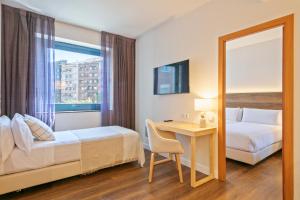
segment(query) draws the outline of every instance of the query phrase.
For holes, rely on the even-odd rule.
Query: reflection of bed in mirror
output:
[[[226,95],[226,157],[235,160],[253,165],[273,154],[282,148],[282,92],[270,92],[268,93],[231,93]]]

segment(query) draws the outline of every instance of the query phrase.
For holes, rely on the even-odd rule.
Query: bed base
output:
[[[23,189],[42,184],[47,183],[66,178],[78,175],[88,175],[102,169],[119,165],[131,162],[138,161],[138,159],[132,159],[121,162],[117,162],[108,166],[103,166],[96,169],[88,173],[82,171],[82,165],[81,161],[75,161],[63,164],[60,164],[42,168],[38,169],[21,172],[10,174],[0,176],[0,195],[11,192],[16,191],[20,191]]]
[[[259,151],[254,153],[249,152],[231,148],[226,147],[226,157],[230,159],[235,160],[252,165],[254,165],[266,158],[274,153],[278,151],[282,148],[282,143],[281,141],[270,145]]]
[[[33,186],[54,181],[65,178],[81,174],[81,162],[79,161],[73,161],[75,162],[71,162],[63,164],[55,165],[47,167],[34,170],[27,171],[0,176],[0,194],[4,194],[9,192],[16,191]]]

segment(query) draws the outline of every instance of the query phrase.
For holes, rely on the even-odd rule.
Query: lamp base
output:
[[[200,128],[206,128],[206,119],[204,118],[200,118]]]

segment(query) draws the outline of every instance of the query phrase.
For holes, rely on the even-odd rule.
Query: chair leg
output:
[[[176,158],[176,161],[179,175],[180,183],[183,183],[182,169],[181,166],[180,154],[175,154]]]
[[[175,156],[176,168],[178,170],[177,157],[175,153]]]
[[[172,153],[169,153],[169,159],[172,160]]]
[[[149,176],[149,183],[153,182],[152,181],[153,174],[154,166],[155,153],[152,152],[151,155],[150,163]]]

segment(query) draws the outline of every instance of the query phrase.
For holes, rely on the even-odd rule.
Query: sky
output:
[[[74,62],[81,61],[92,58],[97,58],[98,56],[91,55],[79,53],[66,51],[57,49],[55,49],[55,61],[66,60],[70,63]]]

